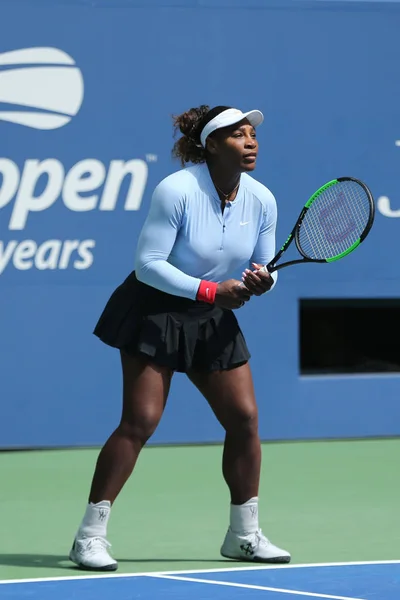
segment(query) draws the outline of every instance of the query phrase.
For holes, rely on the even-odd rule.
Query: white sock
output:
[[[107,524],[110,516],[111,504],[109,501],[102,501],[96,504],[90,503],[87,505],[85,514],[78,531],[77,537],[95,537],[99,536],[105,538],[107,533]]]
[[[258,515],[258,497],[254,497],[241,505],[230,505],[230,527],[233,532],[239,535],[245,535],[256,532],[259,528]]]

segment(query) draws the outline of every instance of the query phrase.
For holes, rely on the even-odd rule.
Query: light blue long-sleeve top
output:
[[[271,191],[246,173],[242,173],[236,198],[231,202],[227,202],[223,213],[221,209],[221,202],[206,164],[200,164],[176,172],[163,179],[154,190],[148,215],[139,237],[135,260],[136,276],[140,281],[170,294],[195,299],[202,279],[218,282],[228,279],[235,273],[252,263],[266,264],[275,256],[275,233],[277,217],[276,201]],[[272,275],[276,284],[277,271]]]

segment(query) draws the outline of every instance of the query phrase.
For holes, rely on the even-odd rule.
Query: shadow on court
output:
[[[78,567],[69,561],[68,554],[62,555],[30,554],[0,554],[0,566],[14,566],[29,567],[49,569],[53,568],[71,570],[78,570]],[[160,558],[120,559],[116,556],[116,560],[121,564],[127,563],[138,564],[168,563],[166,564],[181,563],[230,563],[233,562],[229,560],[206,558],[208,559],[195,558],[191,559],[185,558]]]

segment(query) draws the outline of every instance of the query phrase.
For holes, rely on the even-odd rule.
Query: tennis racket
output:
[[[351,177],[341,177],[325,184],[314,193],[304,206],[291,233],[276,255],[263,269],[271,273],[278,270],[291,265],[310,262],[323,263],[328,263],[336,261],[346,256],[355,250],[367,236],[370,231],[374,221],[375,210],[373,197],[367,186],[359,180]],[[276,265],[291,244],[294,239],[298,251],[303,258],[286,262]]]

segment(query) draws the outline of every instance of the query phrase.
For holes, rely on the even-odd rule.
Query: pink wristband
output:
[[[217,283],[204,280],[201,280],[198,290],[197,294],[196,299],[200,301],[205,302],[212,304],[214,303],[218,284]]]

